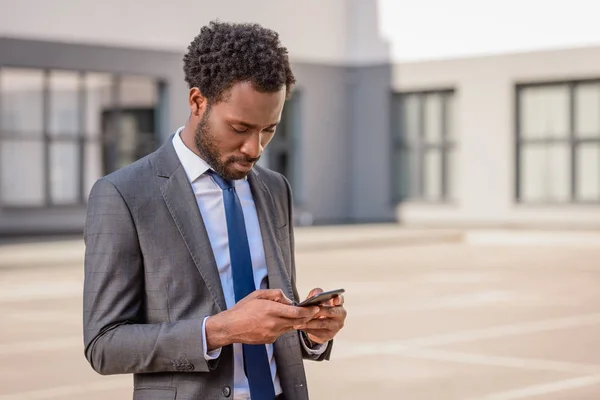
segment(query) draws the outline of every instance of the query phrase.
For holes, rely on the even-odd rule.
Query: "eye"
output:
[[[270,133],[274,133],[276,129],[276,127],[270,127],[272,128],[265,129],[264,132]]]
[[[237,128],[233,126],[231,126],[232,130],[235,132],[240,134],[245,133],[248,131],[248,128],[244,127]]]

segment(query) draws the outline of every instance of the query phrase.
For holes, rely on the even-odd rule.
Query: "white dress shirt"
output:
[[[227,308],[231,308],[236,304],[231,268],[225,210],[223,201],[222,190],[206,172],[210,169],[209,165],[186,146],[180,136],[181,126],[173,137],[173,144],[178,157],[185,171],[196,198],[212,248],[218,269]],[[255,287],[262,289],[267,289],[267,269],[261,233],[255,205],[247,178],[234,181],[235,188],[242,206],[250,249]],[[248,382],[244,372],[242,345],[234,342],[234,377],[233,400],[250,400],[250,395]],[[272,344],[266,346],[274,387],[276,394],[281,394],[282,390],[278,376]],[[310,350],[301,339],[302,344],[309,353],[315,355],[320,355],[327,349],[327,343]],[[221,352],[221,348],[205,353],[205,359],[210,360],[218,358]],[[205,318],[202,325],[203,343],[206,350]]]

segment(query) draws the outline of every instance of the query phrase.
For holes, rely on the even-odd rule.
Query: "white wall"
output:
[[[211,20],[218,18],[224,21],[250,21],[260,23],[279,32],[283,43],[290,51],[296,61],[339,63],[345,59],[347,0],[262,0],[258,1],[236,0],[172,0],[168,1],[146,0],[0,0],[0,36],[112,45],[171,50],[183,52],[192,39],[198,34],[201,27]]]
[[[390,47],[388,42],[382,38],[380,26],[380,5],[378,0],[347,0],[346,49],[346,63],[355,66],[359,66],[379,64],[388,64],[390,59]]]
[[[406,203],[398,207],[398,218],[407,223],[420,224],[457,224],[560,225],[569,224],[585,226],[597,226],[600,222],[600,207],[579,205],[541,207],[515,204],[515,83],[600,77],[600,47],[594,48],[488,57],[482,58],[399,64],[395,65],[393,73],[393,86],[395,90],[416,90],[454,87],[456,91],[456,108],[458,151],[458,166],[457,203],[449,205],[428,205]]]

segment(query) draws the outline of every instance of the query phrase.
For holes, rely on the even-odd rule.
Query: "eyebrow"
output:
[[[259,127],[258,126],[253,124],[238,120],[232,120],[228,122],[231,124],[241,125],[250,129],[256,129]],[[277,121],[276,123],[271,124],[266,127],[268,128],[272,128],[277,126],[281,121]]]

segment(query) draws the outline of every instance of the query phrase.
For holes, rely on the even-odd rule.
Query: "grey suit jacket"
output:
[[[94,370],[101,374],[134,374],[133,400],[172,400],[225,399],[233,397],[233,346],[223,348],[219,359],[209,362],[205,360],[201,333],[203,317],[227,310],[212,249],[190,184],[170,140],[154,153],[97,181],[90,193],[84,235],[86,245],[83,318],[85,355]],[[295,282],[294,247],[290,185],[281,174],[255,166],[248,178],[256,206],[263,238],[270,288],[280,288],[290,299],[299,300]],[[308,395],[303,359],[310,358],[301,345],[297,330],[280,337],[273,345],[278,371],[284,393],[288,400],[305,400]],[[318,360],[329,359],[332,343]]]

